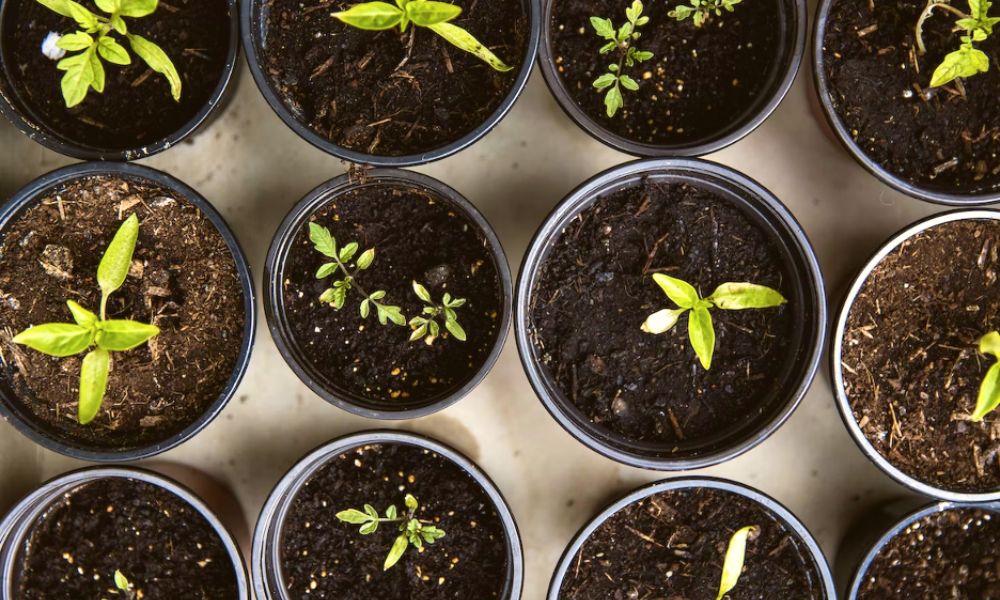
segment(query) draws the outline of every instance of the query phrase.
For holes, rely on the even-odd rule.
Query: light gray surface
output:
[[[579,445],[552,420],[531,391],[510,338],[495,369],[472,395],[440,414],[395,426],[426,433],[463,450],[494,478],[510,503],[521,528],[527,561],[526,600],[541,600],[559,555],[574,533],[608,500],[665,475],[621,466]],[[943,210],[902,196],[871,178],[821,129],[811,104],[811,74],[805,66],[785,102],[759,130],[730,148],[708,157],[743,171],[773,190],[803,224],[818,252],[834,304],[853,271],[894,231],[922,216]],[[288,209],[307,191],[344,170],[343,165],[297,138],[268,108],[243,66],[235,99],[225,113],[193,140],[143,162],[173,174],[193,186],[222,211],[246,250],[258,284],[269,239]],[[530,238],[549,210],[576,185],[600,171],[629,159],[584,135],[558,108],[536,70],[523,97],[500,127],[469,150],[419,170],[446,181],[478,206],[498,231],[515,271]],[[271,488],[289,466],[314,447],[339,434],[387,425],[351,416],[325,403],[301,385],[277,352],[262,320],[248,375],[227,410],[197,438],[163,456],[201,468],[233,487],[251,522]],[[729,463],[697,473],[731,478],[757,487],[781,500],[812,529],[831,560],[850,521],[863,509],[904,492],[870,465],[847,435],[834,406],[825,362],[801,408],[777,434],[753,451]],[[5,423],[0,423],[0,509],[45,479],[80,464],[34,446]],[[0,197],[5,198],[33,178],[70,161],[40,147],[5,122],[0,125]]]

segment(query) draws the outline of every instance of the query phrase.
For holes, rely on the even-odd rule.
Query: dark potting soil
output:
[[[125,67],[104,62],[107,78],[104,94],[90,91],[83,103],[71,109],[66,108],[60,85],[63,72],[41,52],[42,42],[50,32],[67,34],[77,30],[75,22],[44,7],[35,0],[8,0],[3,7],[2,44],[7,73],[16,94],[36,120],[62,137],[84,145],[112,149],[134,149],[157,142],[177,131],[202,109],[220,82],[227,58],[231,25],[228,3],[224,0],[172,0],[160,3],[156,12],[144,18],[126,18],[128,29],[158,44],[170,57],[182,79],[182,93],[179,103],[172,98],[169,85],[163,76],[152,71],[129,47],[123,36],[112,34],[129,52],[133,62]],[[106,16],[91,0],[84,0],[83,4],[97,15]]]
[[[507,569],[506,535],[494,503],[470,475],[446,458],[428,450],[404,444],[365,445],[339,455],[314,473],[297,493],[285,518],[282,541],[282,568],[287,588],[293,597],[326,600],[414,599],[436,600],[500,598],[505,590]],[[398,524],[382,523],[374,534],[361,536],[357,526],[338,521],[334,516],[339,511],[371,504],[382,514],[393,504],[405,515],[404,496],[412,493],[420,504],[416,517],[445,531],[445,536],[420,551],[410,546],[399,562],[385,572],[383,563],[398,533]]]
[[[788,599],[817,600],[825,598],[819,572],[804,543],[797,534],[768,509],[738,494],[706,487],[662,492],[629,505],[613,515],[589,537],[573,560],[560,589],[559,598],[567,600],[654,598],[708,600],[715,598],[720,584],[722,567],[730,539],[737,530],[752,525],[759,529],[758,537],[748,540],[743,571],[736,586],[726,597],[730,600]]]
[[[172,493],[152,484],[123,478],[107,478],[84,484],[63,495],[34,524],[18,558],[17,590],[19,600],[75,600],[125,597],[114,584],[114,574],[117,569],[129,580],[137,597],[146,600],[208,599],[231,600],[238,598],[235,568],[219,535],[195,509]]]
[[[240,351],[244,323],[243,294],[233,259],[221,235],[199,209],[175,193],[143,179],[91,175],[50,189],[5,228],[0,250],[0,383],[11,388],[23,409],[33,415],[38,425],[70,445],[118,451],[145,446],[164,440],[191,424],[218,398],[232,374]],[[13,335],[31,326],[49,322],[73,322],[65,300],[71,299],[96,312],[100,306],[100,289],[96,280],[97,265],[123,220],[134,212],[140,219],[140,231],[131,271],[123,287],[109,298],[108,317],[156,324],[162,332],[145,345],[129,351],[113,353],[113,363],[103,407],[93,422],[84,426],[77,422],[79,378],[82,355],[58,359],[10,342]]]
[[[459,389],[477,373],[491,353],[499,334],[503,294],[497,268],[484,235],[476,225],[443,199],[424,189],[375,182],[343,193],[313,214],[312,220],[329,229],[340,247],[352,241],[360,244],[358,255],[368,248],[375,248],[375,262],[356,279],[369,294],[381,289],[387,293],[381,303],[400,307],[407,320],[420,315],[424,306],[412,289],[413,279],[424,285],[437,303],[446,291],[468,302],[455,310],[468,338],[464,343],[444,333],[429,346],[422,341],[408,342],[412,329],[392,324],[380,325],[373,308],[368,318],[363,320],[358,309],[365,296],[356,287],[349,292],[345,306],[338,311],[318,299],[339,277],[316,279],[317,269],[330,260],[316,251],[309,239],[308,226],[297,232],[284,268],[284,307],[293,338],[305,361],[343,394],[397,410],[427,405]]]
[[[951,31],[956,17],[940,9],[925,22],[924,33],[927,55],[917,58],[914,27],[927,2],[920,0],[900,0],[892,2],[871,2],[867,0],[836,0],[832,5],[824,41],[824,56],[833,107],[863,152],[889,172],[905,180],[936,189],[961,192],[993,190],[1000,188],[1000,110],[995,93],[1000,85],[1000,73],[997,69],[963,80],[964,98],[955,84],[928,90],[931,74],[946,54],[960,47],[960,35]],[[994,65],[1000,57],[1000,35],[976,45],[989,55]]]
[[[651,278],[659,271],[692,283],[704,297],[724,282],[751,282],[776,288],[792,303],[797,302],[786,283],[791,281],[780,253],[766,233],[735,205],[712,192],[683,183],[651,181],[600,197],[566,226],[541,267],[531,295],[531,335],[542,364],[564,395],[594,423],[630,440],[656,443],[671,447],[696,443],[732,427],[752,422],[770,406],[794,354],[793,311],[788,304],[772,309],[733,311],[711,310],[718,342],[710,371],[703,370],[688,340],[687,314],[672,330],[659,336],[646,333],[639,328],[647,316],[663,308],[676,308]]]
[[[912,524],[887,543],[875,558],[867,572],[858,594],[858,600],[883,600],[894,599],[921,600],[941,600],[946,598],[989,599],[1000,598],[1000,573],[997,568],[996,549],[1000,543],[1000,520],[991,512],[973,508],[952,508],[925,517]]]
[[[531,27],[524,2],[517,0],[461,0],[462,15],[453,23],[466,29],[514,70],[501,74],[476,57],[458,49],[428,29],[411,26],[405,34],[396,29],[381,32],[363,31],[348,26],[329,15],[358,3],[354,0],[263,0],[267,34],[262,66],[274,89],[295,117],[318,135],[346,149],[381,156],[397,156],[425,152],[445,146],[479,127],[500,105],[514,87],[527,47]]]
[[[779,57],[784,9],[781,0],[748,0],[721,17],[713,16],[702,28],[696,28],[689,19],[679,23],[667,13],[682,2],[645,2],[644,12],[651,21],[640,29],[639,49],[654,53],[653,59],[622,70],[640,84],[637,92],[623,90],[624,108],[611,118],[607,116],[603,92],[596,90],[591,83],[606,71],[609,64],[618,62],[617,53],[602,55],[598,51],[604,43],[590,24],[590,16],[610,18],[617,28],[626,22],[625,11],[632,0],[554,0],[550,30],[553,58],[567,90],[576,104],[597,123],[612,132],[634,142],[662,145],[693,143],[723,131],[747,118],[746,112],[757,105]]]
[[[1000,416],[991,413],[982,423],[970,422],[980,384],[993,360],[978,354],[978,338],[1000,326],[1000,289],[997,284],[1000,224],[992,220],[964,220],[937,225],[903,243],[876,266],[860,290],[848,316],[842,354],[845,390],[859,427],[878,452],[899,469],[918,480],[954,491],[985,492],[1000,489]]]

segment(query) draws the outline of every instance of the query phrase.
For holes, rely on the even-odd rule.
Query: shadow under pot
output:
[[[694,9],[695,0],[641,3],[641,17],[631,13],[634,0],[544,0],[540,64],[545,80],[562,109],[591,136],[613,148],[637,156],[697,156],[717,151],[743,138],[763,122],[783,100],[796,75],[804,53],[807,12],[805,0],[764,0],[741,3],[731,12],[714,13],[705,1],[701,10]]]
[[[657,482],[639,489],[610,505],[582,528],[561,556],[548,590],[548,600],[596,600],[608,598],[715,598],[725,588],[725,597],[732,600],[764,598],[794,598],[804,600],[834,600],[836,596],[831,571],[815,539],[800,521],[780,503],[754,489],[724,479],[688,478]],[[742,548],[743,560],[730,560]],[[738,575],[723,576],[723,566]]]
[[[1000,77],[996,69],[945,82],[938,69],[958,57],[949,55],[963,48],[963,36],[972,34],[956,26],[957,14],[969,10],[966,1],[948,5],[917,0],[872,3],[867,0],[823,0],[819,8],[814,39],[813,57],[816,87],[826,117],[840,141],[861,165],[887,185],[918,199],[950,205],[975,205],[1000,201],[1000,116],[995,109],[996,92]],[[1000,36],[990,36],[981,41],[970,42],[967,64],[978,62],[977,52],[985,64],[1000,51]]]
[[[790,416],[809,387],[816,370],[823,343],[826,308],[821,273],[806,235],[785,207],[761,185],[726,167],[695,159],[658,159],[630,163],[604,172],[578,187],[555,209],[536,234],[525,257],[517,289],[515,332],[522,363],[536,394],[559,423],[581,442],[616,461],[646,468],[672,470],[700,468],[733,458],[764,440]]]
[[[238,386],[250,358],[254,330],[254,296],[247,261],[223,218],[197,192],[167,174],[145,167],[121,163],[85,163],[54,171],[21,188],[0,214],[0,413],[26,436],[49,449],[93,462],[135,460],[163,452],[193,437],[221,411]]]
[[[320,149],[347,161],[385,167],[397,167],[428,163],[453,154],[477,142],[507,114],[526,84],[536,54],[540,27],[539,0],[460,1],[442,13],[439,5],[418,0],[393,4],[377,20],[364,12],[374,4],[357,0],[339,0],[306,8],[297,0],[249,0],[242,4],[243,41],[253,77],[272,110],[298,135]]]
[[[223,101],[238,59],[239,36],[237,0],[172,0],[158,3],[149,15],[145,7],[132,7],[116,15],[104,12],[91,2],[83,2],[86,11],[77,19],[56,11],[64,4],[55,2],[52,9],[37,0],[6,0],[0,7],[0,110],[20,131],[52,150],[75,158],[94,160],[134,160],[164,151],[194,133]]]
[[[475,464],[458,452],[427,437],[401,432],[373,431],[350,435],[330,442],[301,459],[275,487],[261,512],[254,535],[252,569],[255,595],[262,600],[287,600],[305,596],[322,600],[367,600],[371,598],[417,598],[435,600],[461,598],[512,600],[520,599],[524,573],[523,554],[514,518],[497,488]]]
[[[989,411],[976,415],[980,389],[997,357],[980,351],[980,340],[1000,327],[1000,289],[996,284],[1000,246],[1000,212],[980,210],[952,212],[922,220],[890,238],[861,270],[843,301],[832,342],[831,367],[838,407],[850,433],[864,453],[884,472],[915,491],[938,498],[968,502],[1000,499],[1000,459],[996,439],[997,413]]]
[[[15,506],[0,525],[0,563],[3,577],[2,597],[23,600],[41,600],[54,597],[75,598],[211,598],[215,600],[250,600],[250,590],[243,559],[229,531],[202,500],[171,479],[140,469],[116,467],[78,470],[45,483]]]
[[[497,236],[482,215],[456,191],[427,176],[400,170],[369,170],[362,181],[344,175],[324,183],[301,200],[280,225],[269,250],[265,267],[265,311],[270,329],[281,354],[303,382],[328,402],[357,415],[380,419],[409,419],[433,413],[458,401],[482,381],[499,356],[510,322],[511,280],[507,261]]]

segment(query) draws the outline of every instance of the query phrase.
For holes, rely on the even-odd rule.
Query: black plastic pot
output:
[[[225,220],[208,201],[192,188],[168,174],[148,167],[126,163],[102,163],[92,162],[73,165],[53,171],[36,179],[17,192],[0,209],[0,238],[4,235],[5,227],[49,190],[78,178],[97,175],[108,175],[149,180],[155,184],[172,190],[198,208],[215,227],[224,240],[233,258],[243,292],[243,305],[245,317],[240,353],[231,376],[221,394],[205,411],[200,418],[166,440],[144,447],[124,451],[96,450],[69,443],[35,419],[33,415],[18,405],[15,392],[6,381],[0,382],[0,415],[22,433],[36,443],[53,451],[78,459],[96,462],[119,462],[132,461],[150,457],[173,448],[193,437],[208,425],[223,409],[234,394],[248,367],[256,329],[255,296],[249,265],[239,244]],[[1,359],[0,366],[6,367]]]
[[[531,73],[537,51],[541,27],[541,0],[521,0],[527,8],[530,21],[530,35],[521,66],[516,76],[516,82],[499,107],[478,127],[456,140],[439,148],[417,154],[397,156],[381,156],[351,150],[338,145],[312,131],[287,108],[266,76],[263,55],[267,48],[266,12],[270,4],[269,0],[241,0],[241,24],[243,44],[253,78],[266,101],[282,121],[299,136],[320,150],[349,162],[379,167],[405,167],[425,164],[448,157],[469,147],[491,131],[508,113],[524,89]]]
[[[498,600],[520,600],[524,576],[524,555],[516,523],[505,500],[490,478],[469,459],[454,449],[428,437],[412,433],[388,431],[367,431],[340,437],[312,451],[292,467],[273,489],[258,518],[253,537],[251,568],[254,592],[258,600],[291,600],[283,580],[280,547],[285,517],[295,496],[309,478],[329,461],[357,446],[377,444],[401,444],[427,449],[453,462],[477,482],[493,502],[503,524],[506,535],[507,557],[506,589]]]
[[[94,146],[86,140],[70,139],[39,120],[17,95],[9,79],[19,76],[15,73],[15,65],[10,64],[6,52],[0,51],[0,112],[19,130],[33,140],[58,153],[83,160],[131,161],[154,155],[175,146],[193,134],[209,121],[219,108],[227,103],[227,92],[231,89],[239,56],[239,25],[237,0],[228,0],[230,16],[230,26],[228,34],[228,53],[221,78],[204,107],[177,131],[154,143],[135,147],[116,148]],[[3,21],[10,3],[0,2],[0,31],[3,27]]]
[[[716,152],[738,141],[753,131],[766,120],[784,99],[794,81],[805,51],[807,8],[805,0],[783,0],[781,5],[784,18],[779,25],[782,41],[781,54],[769,75],[769,81],[762,89],[754,105],[727,123],[721,123],[717,131],[700,139],[681,144],[659,145],[635,142],[608,130],[581,109],[568,92],[558,71],[552,47],[550,31],[553,7],[556,0],[543,0],[543,22],[545,26],[542,32],[539,53],[539,64],[546,83],[561,108],[576,124],[594,138],[612,148],[637,157],[694,157]]]
[[[85,484],[103,479],[118,478],[144,482],[161,488],[173,494],[185,502],[206,520],[219,537],[226,549],[234,568],[239,600],[251,600],[250,587],[243,558],[232,535],[208,505],[187,488],[171,479],[147,470],[119,466],[86,468],[68,473],[46,482],[15,505],[0,524],[0,595],[4,600],[16,598],[14,590],[18,556],[25,544],[32,527],[54,502],[61,500],[63,495]]]
[[[858,294],[874,268],[887,256],[907,240],[933,227],[944,223],[968,219],[987,219],[1000,220],[1000,210],[966,210],[948,212],[923,219],[905,228],[888,239],[863,266],[847,291],[841,304],[830,340],[830,368],[837,406],[845,425],[858,447],[877,467],[894,480],[910,489],[930,497],[956,502],[984,502],[1000,500],[1000,489],[986,493],[968,493],[946,490],[915,479],[893,465],[881,455],[865,436],[854,417],[845,388],[842,360],[843,340],[849,315]]]
[[[1000,190],[966,193],[959,193],[915,184],[891,173],[868,156],[853,139],[847,128],[832,106],[830,95],[830,83],[826,74],[824,50],[824,41],[831,8],[835,0],[821,0],[817,13],[813,38],[812,59],[815,85],[824,116],[841,144],[863,168],[887,185],[903,193],[920,200],[946,205],[961,206],[974,206],[1000,202]]]
[[[493,229],[480,212],[458,192],[441,182],[426,175],[398,169],[373,169],[365,173],[364,181],[355,181],[349,173],[329,180],[310,192],[296,204],[282,222],[274,236],[267,255],[264,272],[264,311],[271,334],[282,356],[303,383],[325,400],[344,410],[363,417],[378,419],[411,419],[429,415],[454,404],[476,387],[487,375],[497,360],[506,338],[511,317],[512,282],[508,263],[501,244]],[[448,394],[419,403],[408,404],[401,400],[378,402],[347,391],[314,368],[294,339],[287,320],[282,291],[286,261],[296,235],[308,222],[313,213],[343,193],[383,184],[405,185],[426,190],[438,199],[444,201],[478,227],[487,241],[495,264],[503,295],[497,338],[490,354],[477,373],[462,387]]]
[[[802,228],[783,204],[759,183],[728,167],[698,159],[649,159],[630,162],[598,174],[571,192],[551,213],[536,233],[524,257],[516,289],[514,329],[522,365],[535,392],[552,416],[574,437],[597,452],[628,465],[657,470],[688,470],[706,467],[734,458],[764,441],[790,417],[809,388],[817,369],[824,344],[827,312],[823,279],[815,254]],[[687,183],[708,189],[729,200],[772,237],[791,273],[792,298],[789,305],[796,312],[795,321],[801,325],[792,344],[796,350],[767,409],[739,426],[699,445],[683,444],[660,445],[634,442],[595,425],[568,399],[541,366],[537,350],[531,339],[531,300],[536,278],[552,247],[566,225],[599,197],[631,186],[645,179]]]
[[[573,568],[574,559],[593,533],[615,514],[630,505],[649,497],[666,491],[699,488],[708,488],[721,490],[742,496],[760,505],[775,515],[792,531],[797,535],[808,550],[822,581],[817,585],[824,593],[826,600],[837,600],[833,577],[826,559],[814,537],[795,515],[773,498],[751,487],[724,479],[712,478],[679,478],[660,481],[646,485],[611,503],[580,529],[563,553],[553,575],[548,589],[547,600],[560,600],[560,591],[567,573]]]

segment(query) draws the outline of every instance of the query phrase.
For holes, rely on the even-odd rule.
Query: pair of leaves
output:
[[[710,369],[715,348],[716,338],[710,309],[735,310],[770,308],[782,305],[788,301],[777,291],[762,285],[732,282],[720,284],[710,296],[703,299],[692,285],[684,281],[658,272],[651,277],[661,289],[679,308],[661,310],[648,316],[640,328],[646,333],[661,334],[673,328],[684,313],[689,311],[688,332],[690,342],[704,369]]]
[[[639,49],[634,45],[641,35],[637,28],[649,23],[649,17],[642,15],[643,7],[641,0],[635,0],[626,10],[627,21],[620,27],[616,29],[610,19],[595,17],[590,18],[591,25],[597,34],[607,42],[598,50],[604,55],[617,49],[619,53],[619,62],[610,64],[607,72],[596,78],[592,84],[598,92],[606,90],[604,101],[608,118],[612,117],[625,105],[622,90],[636,91],[640,88],[637,81],[623,72],[623,67],[632,67],[639,63],[653,59],[653,53]]]
[[[739,529],[730,539],[724,561],[719,589],[716,600],[723,600],[726,594],[735,588],[741,575],[744,566],[747,542],[752,537],[756,537],[759,533],[759,527],[751,525]]]
[[[383,564],[383,569],[387,570],[397,563],[411,544],[420,550],[424,543],[431,544],[445,536],[445,532],[435,526],[424,524],[414,516],[420,504],[412,494],[406,494],[404,502],[407,512],[406,517],[401,517],[395,505],[391,505],[384,511],[384,517],[380,517],[376,509],[371,504],[365,504],[363,510],[351,509],[338,512],[335,517],[343,522],[360,526],[359,531],[362,535],[369,535],[377,531],[380,523],[399,523],[399,532]]]
[[[679,21],[691,18],[694,25],[699,28],[703,26],[713,14],[717,16],[721,16],[723,11],[734,12],[736,5],[742,2],[742,0],[690,0],[690,5],[679,5],[668,13],[669,16]]]
[[[346,24],[359,29],[377,31],[392,29],[398,25],[403,32],[411,23],[416,26],[428,28],[454,46],[479,58],[499,72],[511,71],[513,67],[507,65],[466,30],[449,22],[459,17],[463,9],[453,4],[431,0],[396,0],[396,5],[377,1],[354,5],[345,11],[333,13],[333,16]]]
[[[971,418],[975,422],[982,421],[986,416],[1000,405],[1000,332],[994,331],[982,337],[979,342],[979,353],[992,356],[999,361],[990,367],[980,386],[976,406]]]
[[[445,327],[453,337],[464,343],[467,339],[467,334],[457,320],[457,314],[455,310],[465,304],[467,300],[460,298],[453,298],[450,293],[445,292],[440,305],[434,302],[429,291],[420,283],[413,281],[412,286],[417,297],[426,304],[423,310],[424,317],[414,317],[408,322],[413,331],[410,338],[411,342],[423,338],[429,346],[440,334],[440,324],[435,320],[443,315]]]

